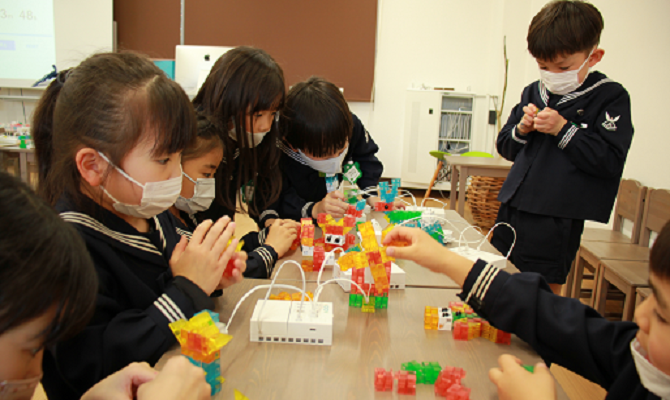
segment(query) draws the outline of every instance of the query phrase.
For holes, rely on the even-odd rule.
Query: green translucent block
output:
[[[523,368],[532,373],[534,373],[534,366],[528,365],[522,365]]]

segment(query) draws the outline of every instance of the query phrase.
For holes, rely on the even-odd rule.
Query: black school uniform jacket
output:
[[[188,279],[172,275],[169,264],[173,249],[181,238],[176,232],[176,219],[167,211],[147,221],[153,226],[150,233],[140,233],[120,218],[89,200],[86,205],[92,212],[88,214],[74,209],[63,199],[56,204],[56,209],[64,220],[72,224],[82,236],[93,261],[99,280],[99,292],[96,299],[95,314],[85,329],[72,339],[58,344],[44,355],[44,376],[42,382],[50,400],[80,398],[85,391],[105,377],[136,361],[146,361],[153,366],[165,352],[177,342],[168,324],[179,319],[187,319],[203,309],[213,309],[214,304],[208,295]]]
[[[499,153],[514,164],[498,196],[499,201],[510,204],[522,211],[549,216],[584,220],[588,219],[606,223],[609,218],[617,193],[620,180],[633,135],[629,95],[623,86],[613,81],[600,72],[592,72],[578,89],[564,96],[551,94],[539,80],[524,88],[521,101],[512,111],[507,123],[498,135],[497,148]],[[568,122],[556,136],[533,131],[524,137],[516,132],[516,126],[522,119],[524,106],[530,103],[536,105],[540,110],[549,107],[559,112]]]
[[[292,219],[298,221],[302,218],[312,217],[312,210],[315,204],[323,199],[327,195],[326,184],[326,178],[303,162],[298,152],[293,150],[283,142],[277,142],[282,152],[280,163],[283,175],[283,183],[282,194],[278,202],[268,208],[261,217],[272,215],[276,218]],[[352,113],[353,123],[353,131],[347,154],[343,161],[343,166],[351,161],[359,163],[362,175],[356,183],[362,189],[377,186],[383,170],[383,166],[376,156],[379,148],[358,118]],[[342,180],[342,174],[338,174],[338,180]]]
[[[242,250],[248,253],[246,269],[242,276],[249,278],[266,279],[270,277],[279,256],[272,246],[263,244],[271,228],[267,227],[257,232],[250,232],[241,238],[244,242]],[[192,233],[199,222],[197,214],[193,215],[180,211],[180,216],[188,223],[185,226],[179,219],[175,219],[177,225],[176,230],[179,235],[186,236],[190,240]]]
[[[574,299],[554,295],[540,274],[532,273],[509,274],[478,259],[467,277],[460,297],[498,329],[513,333],[526,342],[542,357],[547,364],[556,363],[603,387],[608,392],[607,399],[659,399],[642,386],[630,349],[630,342],[634,339],[639,328],[634,322],[610,322],[591,308]]]

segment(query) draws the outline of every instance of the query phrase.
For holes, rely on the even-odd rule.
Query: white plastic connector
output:
[[[405,271],[399,267],[395,263],[391,263],[391,277],[389,285],[391,289],[405,289],[406,275]],[[352,270],[343,271],[337,266],[333,266],[333,278],[343,278],[351,280],[352,276]],[[374,280],[372,276],[369,268],[365,268],[365,284],[373,284]],[[346,293],[351,291],[351,282],[343,281],[338,281],[338,283]]]
[[[333,307],[331,302],[319,302],[315,304],[308,302],[303,303],[295,301],[268,300],[262,309],[263,300],[259,300],[256,305],[250,323],[250,341],[257,342],[286,343],[316,345],[332,345],[333,317]]]

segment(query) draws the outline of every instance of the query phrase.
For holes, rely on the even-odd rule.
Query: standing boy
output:
[[[524,88],[521,101],[512,111],[507,123],[498,135],[497,148],[499,153],[514,164],[498,198],[502,202],[497,220],[509,223],[516,229],[516,241],[510,259],[519,270],[537,272],[544,276],[554,292],[558,293],[565,281],[578,248],[585,219],[606,223],[609,219],[633,134],[629,95],[623,87],[599,72],[590,70],[603,58],[604,50],[597,47],[604,24],[601,14],[593,5],[580,1],[563,0],[549,3],[534,17],[530,25],[527,38],[529,51],[538,63],[541,79]],[[505,255],[514,242],[512,231],[505,229],[496,229],[491,243]]]

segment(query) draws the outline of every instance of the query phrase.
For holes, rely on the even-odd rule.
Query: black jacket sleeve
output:
[[[516,131],[516,127],[524,116],[523,107],[528,104],[527,95],[528,87],[523,91],[521,102],[514,107],[511,112],[507,122],[499,132],[496,143],[498,152],[506,159],[510,161],[514,161],[517,155],[523,148],[527,141],[526,136],[520,134]],[[535,132],[530,132],[529,135],[535,134]]]
[[[248,278],[266,279],[270,277],[274,268],[275,264],[278,259],[278,255],[272,246],[264,244],[266,238],[270,228],[263,228],[260,232],[250,232],[243,237],[244,245],[242,249],[248,253],[248,257],[246,269],[243,275]]]
[[[599,315],[596,311],[577,300],[554,295],[539,273],[520,273],[511,275],[479,260],[469,273],[460,296],[495,327],[514,334],[531,345],[547,363],[556,363],[600,385],[607,390],[613,383],[622,370],[631,363],[629,344],[639,329],[633,322],[611,322]]]

